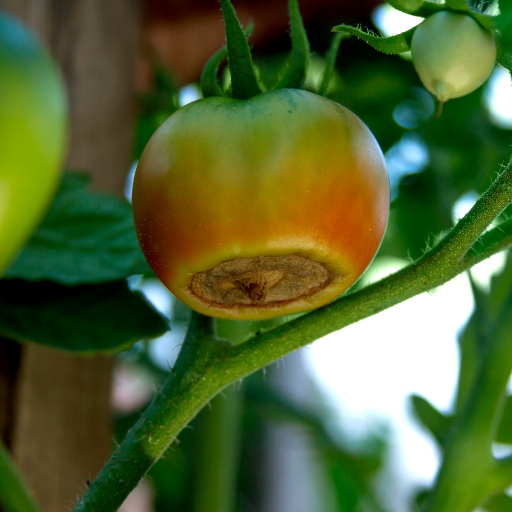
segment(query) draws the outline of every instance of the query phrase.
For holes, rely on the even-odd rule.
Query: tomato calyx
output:
[[[186,292],[205,303],[221,308],[230,308],[240,306],[251,306],[258,307],[280,303],[289,303],[309,297],[328,286],[336,276],[322,263],[313,261],[303,256],[295,254],[280,256],[260,256],[252,258],[241,258],[223,262],[208,270],[196,273],[192,278]]]
[[[258,80],[247,39],[252,31],[252,23],[243,31],[230,0],[220,0],[222,10],[224,15],[226,35],[226,45],[210,58],[203,71],[201,79],[201,86],[204,97],[223,96],[243,100],[249,99],[263,92],[263,88]],[[292,45],[292,49],[285,73],[271,89],[291,88],[302,89],[305,81],[310,58],[309,43],[302,21],[298,5],[298,0],[289,0],[289,7]],[[217,79],[218,68],[227,56],[231,80],[230,88],[225,91],[220,86]]]

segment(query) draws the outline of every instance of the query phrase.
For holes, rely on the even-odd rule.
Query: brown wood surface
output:
[[[138,41],[139,9],[137,0],[0,0],[0,6],[21,17],[37,32],[57,58],[69,89],[70,111],[70,137],[67,167],[92,173],[94,188],[121,195],[131,160],[134,106],[134,79]],[[105,463],[111,449],[111,433],[109,400],[112,360],[106,357],[78,357],[41,346],[27,345],[23,349],[17,385],[17,401],[11,445],[15,460],[31,486],[43,509],[48,512],[67,512],[84,489],[87,479],[92,479]]]
[[[15,384],[18,376],[19,364],[21,353],[21,345],[7,338],[0,336],[0,437],[9,448],[11,445],[13,428],[15,399]]]

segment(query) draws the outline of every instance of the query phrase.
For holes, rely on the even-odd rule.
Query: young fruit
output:
[[[58,182],[66,139],[66,105],[64,88],[58,72],[54,65],[35,37],[17,20],[0,10],[0,229],[0,276],[35,228],[43,215]]]
[[[413,64],[425,88],[433,94],[442,102],[469,94],[483,84],[492,72],[496,59],[496,44],[491,34],[477,23],[471,16],[465,14],[442,11],[427,17],[415,30],[412,38],[411,47]]]
[[[132,195],[136,231],[144,254],[157,276],[185,304],[206,315],[241,320],[264,319],[319,307],[334,299],[356,281],[374,257],[386,228],[390,200],[389,181],[382,152],[370,131],[358,117],[337,103],[303,90],[277,89],[246,100],[214,97],[191,103],[172,115],[155,133],[145,149],[136,170]]]

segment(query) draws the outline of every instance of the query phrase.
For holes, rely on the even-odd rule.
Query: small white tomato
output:
[[[496,58],[496,44],[490,32],[481,27],[471,16],[465,14],[442,11],[427,17],[416,29],[412,37],[411,48],[413,64],[425,88],[433,94],[442,102],[471,93],[484,83],[491,73],[494,67]]]

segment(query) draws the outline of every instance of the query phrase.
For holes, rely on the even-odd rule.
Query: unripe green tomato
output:
[[[49,203],[59,179],[66,140],[67,111],[64,87],[57,69],[34,35],[17,20],[0,9],[0,276],[37,226]]]
[[[441,11],[428,17],[415,29],[411,43],[412,60],[415,68],[425,88],[437,97],[442,102],[469,94],[482,85],[490,75],[494,67],[496,59],[496,44],[490,32],[484,29],[469,15],[445,11]]]
[[[142,154],[135,174],[132,198],[136,231],[144,254],[157,276],[185,304],[206,315],[239,320],[264,319],[319,307],[334,299],[356,281],[374,257],[384,234],[389,213],[390,195],[388,175],[380,147],[367,127],[356,115],[337,103],[303,90],[279,89],[243,101],[225,98],[208,98],[189,104],[171,116],[155,133]]]

